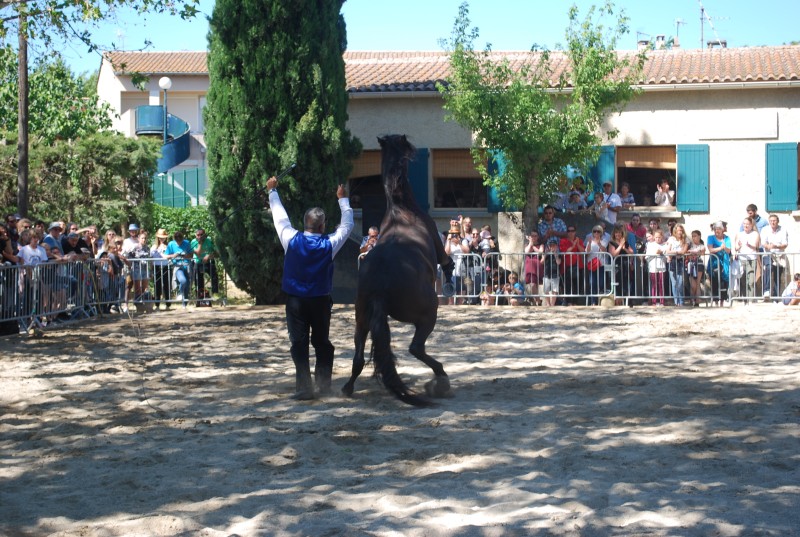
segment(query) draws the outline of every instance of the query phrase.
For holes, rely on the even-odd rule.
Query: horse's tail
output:
[[[369,322],[373,342],[372,353],[376,374],[383,385],[399,399],[405,403],[421,407],[434,405],[431,401],[410,391],[398,374],[396,368],[396,358],[391,349],[391,337],[385,305],[382,300],[374,300],[370,305],[371,312]]]

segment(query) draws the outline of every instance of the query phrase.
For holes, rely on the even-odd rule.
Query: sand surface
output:
[[[443,307],[428,349],[450,375],[454,395],[433,409],[416,409],[401,404],[376,383],[369,364],[350,399],[337,395],[350,371],[354,311],[350,306],[336,306],[331,331],[336,350],[334,380],[337,396],[311,402],[293,402],[294,374],[281,307],[217,308],[90,321],[48,332],[42,338],[14,337],[0,339],[0,534],[76,536],[463,536],[592,535],[705,536],[800,535],[800,363],[797,333],[800,328],[800,309],[763,304],[727,309]],[[419,391],[432,373],[407,353],[412,327],[392,323],[401,376]]]

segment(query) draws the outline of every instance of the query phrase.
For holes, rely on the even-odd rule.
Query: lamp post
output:
[[[160,88],[164,91],[164,106],[163,129],[163,141],[165,145],[167,142],[168,121],[167,102],[167,94],[172,85],[172,82],[170,78],[166,76],[160,78],[158,83]]]

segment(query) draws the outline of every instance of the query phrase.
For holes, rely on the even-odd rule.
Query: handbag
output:
[[[599,269],[600,265],[600,262],[599,257],[596,257],[592,259],[587,263],[587,269],[591,271],[595,271]]]

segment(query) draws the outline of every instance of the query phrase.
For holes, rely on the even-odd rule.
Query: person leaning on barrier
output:
[[[745,296],[751,298],[756,296],[756,277],[758,258],[758,252],[761,246],[759,233],[755,228],[755,221],[749,216],[743,219],[742,230],[737,234],[733,243],[734,251],[732,254],[732,260],[738,259],[742,267],[743,275]]]
[[[9,232],[8,227],[4,225],[0,225],[0,263],[8,265],[15,265],[19,263],[18,257],[13,253],[12,242]]]
[[[707,249],[710,255],[708,259],[707,274],[711,279],[713,300],[715,305],[722,306],[728,299],[728,292],[730,273],[731,240],[725,233],[725,223],[720,220],[711,225],[715,233],[708,236],[706,241]]]
[[[188,303],[190,287],[189,260],[192,256],[190,242],[185,239],[182,231],[176,231],[173,235],[173,240],[169,242],[165,251],[164,257],[170,260],[173,270],[173,275],[177,283],[179,291],[177,298],[181,302],[185,309]]]
[[[63,257],[68,261],[86,261],[91,255],[91,250],[89,245],[82,239],[78,233],[73,231],[61,237],[61,252]]]
[[[570,224],[567,228],[567,236],[560,241],[559,248],[562,254],[563,291],[567,295],[574,295],[565,298],[565,304],[569,305],[578,303],[578,299],[575,295],[583,295],[584,285],[583,271],[584,267],[584,253],[585,245],[581,238],[577,236],[576,226]]]
[[[768,255],[763,256],[763,270],[762,281],[763,297],[767,299],[771,296],[776,296],[780,287],[783,275],[788,268],[787,260],[784,253],[788,245],[788,233],[779,223],[779,216],[772,213],[768,218],[769,225],[764,227],[760,232],[761,240],[761,246]]]
[[[190,246],[194,254],[195,270],[195,275],[197,280],[198,298],[205,298],[204,279],[204,274],[209,274],[211,281],[211,293],[216,295],[219,291],[219,286],[215,260],[217,254],[215,245],[212,239],[208,236],[204,228],[198,228],[195,232],[195,237],[191,242]]]
[[[169,236],[165,228],[159,228],[155,235],[156,239],[150,250],[150,256],[153,260],[154,278],[154,287],[155,309],[159,309],[160,301],[164,301],[166,310],[170,310],[170,285],[171,279],[169,263],[164,257],[167,248]]]

